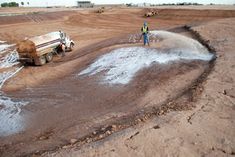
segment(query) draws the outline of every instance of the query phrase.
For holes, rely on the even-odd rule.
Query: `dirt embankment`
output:
[[[111,28],[118,29],[121,27],[127,29],[131,27],[138,27],[139,29],[139,25],[143,22],[143,19],[149,22],[150,24],[154,22],[155,24],[151,26],[154,27],[163,23],[165,23],[160,20],[166,20],[171,23],[193,22],[204,21],[212,20],[222,18],[226,18],[235,17],[235,10],[201,10],[179,9],[157,9],[158,14],[150,18],[144,18],[144,14],[149,10],[147,9],[133,9],[135,10],[131,13],[132,14],[124,12],[127,10],[123,9],[122,8],[123,12],[119,14],[118,19],[117,17],[115,13],[116,12],[109,12],[102,14],[82,14],[74,15],[69,18],[67,22],[68,24],[77,25],[77,24],[90,27]],[[92,19],[93,23],[89,23],[89,19]],[[131,20],[132,19],[136,18],[135,19],[137,20]],[[155,20],[157,21],[152,21]]]
[[[210,20],[221,18],[226,18],[235,17],[235,10],[198,10],[180,9],[162,9],[158,10],[158,15],[154,15],[158,18],[170,20],[180,20],[191,19],[191,21]]]
[[[62,20],[67,16],[74,14],[74,11],[61,11],[57,12],[49,12],[51,13],[43,12],[39,12],[27,13],[22,15],[4,16],[0,16],[0,25],[4,25],[13,24],[29,22],[40,23],[45,22],[51,20]]]

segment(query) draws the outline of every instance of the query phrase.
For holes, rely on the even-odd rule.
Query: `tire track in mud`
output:
[[[43,150],[35,152],[29,154],[25,154],[25,156],[38,155],[44,155],[49,152],[54,152],[62,148],[68,148],[75,147],[79,149],[84,144],[97,141],[102,139],[114,133],[119,131],[136,125],[154,117],[163,115],[169,113],[167,112],[176,111],[189,110],[194,107],[191,102],[195,102],[198,98],[203,90],[203,83],[207,78],[207,77],[214,68],[214,63],[216,58],[214,58],[210,61],[209,65],[201,75],[187,88],[181,93],[180,93],[171,99],[167,99],[160,107],[148,107],[142,110],[124,117],[119,118],[108,122],[104,125],[97,129],[93,132],[88,134],[72,143],[70,142],[64,144],[49,150]],[[193,31],[190,26],[185,26],[180,28],[181,29],[191,35],[191,37],[199,41],[203,45],[211,52],[216,55],[215,49],[196,32]],[[83,54],[84,57],[87,54]],[[98,43],[98,47],[100,46]]]

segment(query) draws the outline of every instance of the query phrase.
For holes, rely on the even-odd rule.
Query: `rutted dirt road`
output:
[[[25,37],[40,34],[57,29],[61,29],[70,34],[77,44],[76,50],[62,59],[58,57],[50,64],[40,67],[26,67],[17,74],[17,76],[7,81],[3,89],[8,96],[12,98],[26,101],[28,104],[22,107],[22,116],[24,120],[25,129],[19,133],[1,137],[1,154],[4,156],[28,155],[34,153],[41,153],[48,150],[52,150],[70,143],[70,139],[78,139],[90,135],[103,126],[106,135],[106,127],[117,122],[117,119],[123,119],[123,124],[131,125],[134,115],[140,112],[144,112],[152,107],[157,108],[182,95],[205,70],[209,68],[207,62],[198,60],[190,61],[175,61],[171,64],[152,64],[149,68],[139,71],[132,79],[131,83],[119,85],[101,84],[104,73],[95,76],[91,75],[80,77],[79,73],[91,65],[101,56],[121,47],[140,47],[142,44],[132,42],[137,40],[139,30],[145,19],[153,29],[166,29],[187,24],[199,25],[196,29],[201,29],[203,33],[209,31],[214,31],[209,29],[210,23],[202,25],[201,22],[213,20],[220,18],[233,17],[234,11],[222,11],[217,14],[216,9],[213,13],[213,17],[196,10],[193,11],[185,10],[193,15],[187,16],[182,16],[181,12],[186,12],[179,10],[174,11],[182,17],[175,21],[166,17],[167,9],[161,16],[147,19],[142,17],[144,11],[141,9],[111,9],[103,14],[95,14],[91,10],[75,11],[64,15],[63,19],[54,19],[42,18],[40,19],[51,22],[43,23],[32,21],[25,21],[19,24],[2,23],[0,32],[1,36],[0,40],[5,40],[14,42]],[[151,48],[161,50],[165,53],[176,49],[179,43],[162,38],[162,40],[158,40],[151,45]],[[190,37],[190,38],[195,36],[183,29],[171,29],[177,32]],[[207,33],[203,39],[212,41],[209,45],[213,47],[213,42],[217,41],[211,36],[207,38]],[[228,38],[224,39],[222,47],[226,46],[226,41],[230,41],[233,37],[232,33]],[[84,151],[90,151],[92,157],[94,155],[91,149],[85,147]],[[107,147],[101,147],[99,154],[104,155],[102,149]],[[185,103],[175,108],[184,108]],[[53,15],[50,13],[46,13],[42,16],[48,16]],[[73,150],[74,155],[82,152]],[[179,100],[179,102],[187,101],[191,99]],[[68,152],[62,150],[57,154]],[[212,26],[218,23],[212,21]],[[173,42],[176,45],[168,45]],[[203,87],[199,91],[203,93]],[[215,31],[216,30],[218,26],[214,26]],[[195,104],[188,107],[193,106],[198,106]],[[178,56],[182,56],[181,52]],[[195,17],[193,20],[191,16]],[[175,114],[175,112],[169,114]]]

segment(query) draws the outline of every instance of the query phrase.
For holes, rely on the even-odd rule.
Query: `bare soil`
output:
[[[68,148],[63,146],[69,145],[72,139],[76,139],[87,142],[83,137],[90,137],[95,131],[99,130],[108,131],[106,128],[119,121],[124,123],[123,129],[132,126],[132,121],[136,119],[136,115],[141,112],[145,113],[145,109],[157,109],[183,95],[193,86],[198,86],[197,80],[205,73],[210,73],[206,70],[212,68],[207,64],[200,61],[176,63],[164,66],[156,65],[141,71],[129,85],[117,86],[99,85],[97,77],[78,78],[77,74],[96,59],[97,57],[125,44],[129,44],[129,35],[139,33],[143,21],[148,21],[150,29],[169,29],[190,37],[198,38],[198,35],[203,35],[203,41],[209,40],[209,46],[218,48],[215,50],[223,52],[224,50],[232,51],[230,45],[234,36],[228,33],[235,28],[227,26],[231,20],[219,21],[219,26],[223,26],[226,30],[219,32],[222,37],[225,32],[228,36],[225,41],[215,38],[212,33],[218,29],[216,20],[226,18],[230,18],[235,16],[234,10],[213,10],[207,11],[183,9],[161,9],[159,16],[148,18],[143,17],[145,9],[131,8],[111,8],[101,14],[97,14],[90,10],[80,10],[53,12],[45,12],[34,15],[25,15],[13,16],[4,20],[5,17],[0,17],[0,40],[5,40],[13,43],[24,38],[42,34],[52,31],[58,30],[62,30],[69,34],[74,41],[76,46],[74,51],[67,54],[65,58],[56,57],[53,62],[44,66],[27,66],[16,76],[6,82],[3,91],[12,97],[29,101],[30,103],[23,107],[23,116],[26,120],[27,127],[23,132],[5,137],[0,137],[0,152],[2,156],[26,156],[34,154],[41,154],[49,150],[57,150],[62,147],[67,149],[58,151],[57,155],[64,154]],[[181,99],[173,110],[192,109],[193,106],[197,106],[197,101],[206,101],[200,97],[195,97],[195,104],[188,105],[187,102],[193,99],[194,95],[186,99],[186,103]],[[76,156],[77,154],[86,156],[87,152],[91,156],[97,155],[95,151],[84,146],[80,151],[72,150],[71,155]],[[122,156],[127,156],[129,150],[138,150],[144,138],[139,139],[137,148],[132,146],[124,150],[121,145],[117,152],[126,150]],[[198,34],[194,35],[186,30],[176,29],[171,28],[182,27],[185,25],[194,26]],[[168,125],[174,124],[173,126],[177,125],[177,116],[172,118],[174,122],[163,122],[170,128],[163,131],[175,130]],[[175,152],[182,141],[181,139],[176,138],[173,149],[170,153]],[[103,149],[109,149],[112,147],[100,145],[98,155],[103,156],[105,152]],[[205,89],[209,95],[206,87],[199,86],[203,88],[196,90],[196,95],[203,95]],[[218,64],[220,73],[227,66]],[[215,69],[211,70],[215,77],[217,70],[217,64],[215,64]],[[157,136],[153,133],[149,134],[145,133],[143,136]],[[208,78],[217,81],[210,74]],[[151,156],[151,152],[156,153],[148,150],[150,154],[142,156]],[[178,114],[184,118],[184,112]],[[134,133],[132,128],[128,134]],[[118,137],[121,144],[123,139]],[[227,139],[226,131],[223,135]],[[232,76],[227,76],[233,81]],[[149,127],[149,122],[144,128]],[[232,137],[231,144],[235,141]],[[170,112],[170,116],[176,114]],[[192,115],[188,121],[192,121]],[[228,49],[223,49],[226,45]],[[230,103],[234,100],[228,100]],[[108,152],[107,156],[111,156]]]
[[[132,127],[120,131],[116,131],[119,125],[114,127],[110,132],[116,132],[107,138],[101,139],[97,142],[91,142],[88,140],[83,143],[79,141],[74,144],[69,144],[63,147],[63,149],[44,153],[44,156],[120,156],[184,156],[227,157],[234,156],[235,152],[235,132],[234,117],[235,113],[234,106],[234,76],[234,44],[235,38],[234,29],[234,19],[222,19],[207,23],[196,27],[192,27],[191,30],[207,42],[210,47],[214,48],[218,57],[214,64],[212,69],[207,74],[202,76],[203,80],[198,83],[187,91],[183,96],[178,98],[167,104],[168,110],[162,107],[160,111],[152,110],[153,117],[147,114],[143,117]],[[104,137],[108,136],[108,132],[104,132]]]

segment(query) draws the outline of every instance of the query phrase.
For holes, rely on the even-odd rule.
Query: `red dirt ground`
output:
[[[156,108],[160,106],[164,103],[179,96],[190,87],[195,80],[201,75],[209,65],[199,62],[181,63],[165,66],[154,66],[139,73],[131,84],[124,86],[117,87],[103,86],[98,84],[96,78],[76,79],[75,75],[87,66],[96,58],[102,54],[109,52],[115,47],[120,47],[120,44],[127,44],[128,34],[132,34],[139,33],[143,21],[148,21],[150,29],[170,29],[188,24],[193,25],[199,25],[217,19],[224,18],[235,17],[235,10],[209,10],[169,9],[163,9],[159,11],[159,16],[148,18],[143,18],[144,9],[132,8],[111,8],[106,10],[103,14],[97,14],[92,10],[79,10],[44,13],[33,15],[23,15],[11,17],[7,20],[6,17],[0,17],[0,40],[6,40],[13,43],[26,37],[38,35],[57,30],[62,30],[69,34],[76,44],[75,50],[62,59],[58,57],[51,63],[41,67],[26,67],[15,77],[6,82],[3,91],[15,98],[23,99],[31,102],[22,109],[27,123],[26,130],[18,134],[5,137],[0,137],[0,151],[3,156],[21,156],[43,151],[54,149],[68,143],[71,138],[80,138],[92,132],[101,126],[109,123],[114,122],[118,119],[140,111],[146,107],[155,106]],[[190,36],[188,32],[178,32]]]

